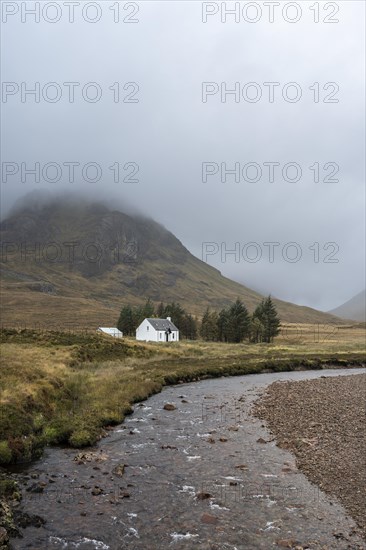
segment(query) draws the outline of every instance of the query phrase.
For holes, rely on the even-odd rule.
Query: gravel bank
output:
[[[274,435],[279,446],[289,450],[295,454],[298,468],[306,474],[309,479],[327,493],[337,497],[361,529],[366,539],[366,424],[365,420],[366,390],[366,374],[357,375],[321,378],[314,380],[290,382],[274,382],[254,406],[253,411],[256,416],[266,421],[269,428]]]

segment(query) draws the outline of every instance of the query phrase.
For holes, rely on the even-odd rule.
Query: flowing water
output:
[[[298,546],[303,548],[352,549],[366,548],[352,521],[338,502],[323,493],[296,469],[294,458],[291,454],[278,448],[261,421],[250,416],[251,404],[269,384],[277,380],[296,380],[363,373],[366,369],[338,370],[302,371],[287,373],[270,373],[209,380],[164,388],[162,392],[135,406],[134,413],[76,461],[77,450],[53,448],[46,451],[43,458],[26,469],[22,474],[24,480],[22,509],[29,514],[36,514],[47,520],[43,526],[23,528],[23,538],[12,538],[13,549],[145,550],[168,549],[246,550]],[[176,410],[164,410],[165,403],[175,404]]]

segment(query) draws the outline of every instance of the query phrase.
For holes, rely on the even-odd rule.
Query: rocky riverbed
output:
[[[281,447],[295,453],[297,466],[314,483],[329,494],[337,497],[362,529],[366,539],[366,374],[352,376],[323,378],[298,382],[275,382],[268,389],[265,395],[255,406],[255,414],[266,422]]]
[[[13,549],[146,550],[176,549],[231,550],[247,550],[276,548],[361,550],[366,548],[361,531],[338,500],[324,493],[297,468],[293,453],[279,447],[262,421],[251,414],[253,404],[272,382],[280,380],[301,380],[361,373],[364,369],[305,371],[287,373],[273,373],[209,380],[165,388],[162,392],[135,406],[135,411],[123,424],[114,429],[92,449],[84,450],[53,448],[47,450],[43,458],[30,466],[14,473],[19,481],[23,500],[14,507],[24,520],[21,536],[10,538]]]

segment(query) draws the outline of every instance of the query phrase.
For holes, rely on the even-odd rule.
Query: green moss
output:
[[[17,501],[21,500],[21,493],[20,495],[18,484],[12,479],[3,474],[0,474],[0,499],[4,498],[12,500],[17,500]]]
[[[0,464],[6,465],[11,463],[12,461],[12,453],[11,449],[10,449],[7,441],[0,441]]]
[[[33,427],[34,431],[38,432],[41,431],[45,424],[45,418],[43,414],[41,413],[37,413],[33,418]]]
[[[96,442],[97,438],[97,434],[96,434],[95,430],[89,430],[85,428],[84,429],[80,429],[73,432],[73,433],[69,439],[69,444],[73,447],[84,447],[92,445]]]
[[[59,436],[58,432],[56,428],[51,426],[48,426],[44,428],[43,433],[45,444],[56,444],[60,442]]]

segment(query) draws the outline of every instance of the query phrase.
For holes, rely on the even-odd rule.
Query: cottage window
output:
[[[147,331],[149,331],[149,326],[147,326]]]

